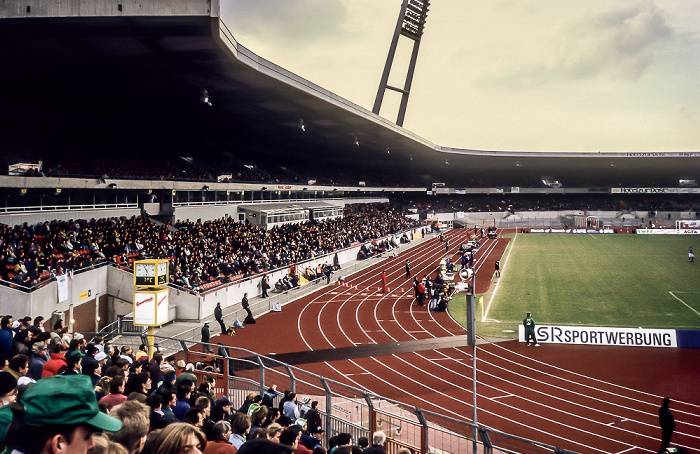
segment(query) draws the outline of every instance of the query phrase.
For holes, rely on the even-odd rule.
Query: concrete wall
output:
[[[69,17],[92,16],[160,16],[181,15],[194,16],[219,16],[219,0],[161,0],[153,1],[131,0],[98,0],[92,1],[76,0],[49,1],[45,0],[9,0],[0,2],[0,17]]]
[[[0,224],[13,226],[23,224],[37,224],[41,222],[50,222],[55,220],[62,221],[67,221],[71,219],[89,219],[111,218],[125,216],[128,218],[141,215],[141,210],[136,207],[132,208],[99,209],[87,210],[73,210],[51,211],[37,211],[29,213],[6,213],[0,214]]]

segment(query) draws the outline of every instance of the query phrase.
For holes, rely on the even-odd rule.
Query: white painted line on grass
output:
[[[598,239],[594,234],[590,234],[588,235],[594,238],[594,239],[598,240]]]
[[[699,312],[686,303],[681,299],[675,295],[674,294],[672,291],[669,291],[669,294],[680,302],[687,307],[697,315],[700,316],[700,312]]]
[[[484,313],[482,317],[482,323],[486,320],[493,300],[498,290],[501,281],[500,277],[497,283],[487,305],[486,311]],[[503,263],[501,274],[503,274],[505,268],[506,270],[506,265],[509,258],[510,254],[514,247],[514,244],[517,239],[518,235],[517,230],[512,242],[509,243],[509,249],[505,259]]]

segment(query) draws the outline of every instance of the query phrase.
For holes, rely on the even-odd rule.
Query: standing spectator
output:
[[[446,254],[449,250],[449,240],[446,240],[445,243],[445,247],[446,249],[445,248]]]
[[[208,353],[212,353],[212,350],[210,344],[209,346],[210,340],[210,338],[209,321],[205,321],[204,324],[201,329],[201,342],[204,344],[203,347]]]
[[[424,280],[419,282],[418,283],[416,287],[417,297],[417,301],[419,306],[423,306],[424,304],[424,300],[426,292],[426,288],[424,283],[425,279],[424,277]]]
[[[381,290],[383,293],[387,293],[388,291],[387,283],[386,272],[384,271],[382,271],[381,276],[381,282],[382,286]]]
[[[0,407],[11,404],[11,403],[16,401],[17,395],[17,379],[13,375],[8,372],[0,372]]]
[[[0,366],[4,367],[5,363],[9,358],[11,351],[13,342],[14,334],[11,328],[13,321],[12,316],[7,315],[0,319]]]
[[[385,454],[386,452],[384,446],[385,441],[386,443],[386,436],[384,432],[380,430],[373,433],[372,440],[372,446],[369,447],[363,450],[362,454]]]
[[[694,262],[694,256],[692,246],[690,246],[688,252],[688,258],[689,262]]]
[[[306,412],[305,417],[307,421],[307,426],[310,433],[322,433],[322,420],[317,408],[319,401],[311,401],[311,408]]]
[[[230,422],[230,417],[231,403],[228,398],[224,396],[219,396],[216,401],[215,406],[212,411],[211,419],[215,422],[223,420]]]
[[[496,277],[500,277],[501,273],[500,272],[500,260],[496,260],[495,265],[495,275]]]
[[[150,411],[149,407],[135,400],[130,400],[114,408],[109,414],[122,422],[122,428],[118,431],[109,433],[107,436],[112,441],[120,444],[128,450],[128,454],[135,454],[140,452],[149,430],[150,423],[149,418]]]
[[[531,343],[530,340],[534,343],[534,346],[539,347],[539,343],[537,341],[535,333],[535,321],[531,316],[531,312],[527,312],[526,317],[523,322],[525,329],[525,340],[527,343],[526,345],[529,347]]]
[[[289,400],[284,403],[282,410],[283,414],[291,419],[292,422],[296,421],[299,417],[299,409],[295,401],[296,395],[293,391],[289,396]]]
[[[244,293],[244,295],[242,299],[242,303],[241,303],[244,310],[246,311],[247,315],[244,322],[245,323],[253,324],[256,323],[252,313],[250,309],[248,299],[247,297],[248,293]]]
[[[10,359],[9,364],[2,370],[9,373],[17,380],[24,376],[28,374],[29,368],[29,357],[23,354],[19,354],[14,356]]]
[[[152,441],[149,437],[149,448],[148,452],[152,454],[200,454],[206,449],[207,441],[203,433],[193,425],[185,423],[173,423],[154,435]]]
[[[27,375],[34,380],[40,379],[42,374],[43,368],[48,359],[47,352],[47,348],[44,342],[37,342],[32,345],[30,361],[29,371]]]
[[[406,278],[409,279],[410,279],[411,275],[410,270],[410,266],[409,261],[410,260],[406,259],[405,264],[406,274]]]
[[[261,280],[262,299],[263,298],[267,298],[268,296],[268,289],[270,289],[270,286],[269,279],[267,275],[268,274],[264,274]],[[225,333],[225,330],[221,331]]]
[[[222,335],[223,334],[227,332],[225,324],[223,319],[223,315],[221,306],[221,302],[218,302],[214,311],[215,320],[219,323]]]
[[[247,415],[236,411],[232,417],[231,425],[232,427],[232,434],[229,439],[229,441],[237,450],[241,445],[246,442],[246,437],[249,430],[251,426],[250,419]]]
[[[125,387],[125,381],[124,377],[120,376],[115,376],[110,383],[109,388],[109,394],[101,398],[99,401],[100,404],[104,404],[107,408],[107,410],[111,410],[114,406],[119,405],[123,403],[127,400],[127,396],[123,394]]]
[[[153,394],[148,397],[146,401],[146,405],[148,405],[151,411],[149,417],[150,430],[156,430],[164,428],[168,425],[168,420],[162,410],[163,404],[162,406],[163,400],[162,395],[157,394]]]
[[[235,447],[228,441],[232,434],[231,425],[228,421],[224,421],[222,420],[215,423],[212,430],[212,438],[203,452],[203,454],[235,454],[237,451]]]
[[[27,454],[53,453],[60,452],[78,454],[84,454],[93,448],[92,434],[97,431],[115,432],[122,428],[122,423],[117,419],[100,412],[89,378],[84,376],[55,376],[41,379],[30,386],[23,394],[16,405],[21,405],[22,411],[14,412],[13,421],[8,428],[5,443],[8,448]],[[61,446],[61,450],[57,452],[53,446]],[[19,418],[20,413],[23,417]]]
[[[279,443],[292,448],[294,454],[312,454],[312,451],[305,446],[299,442],[301,435],[301,427],[294,425],[284,429],[281,433],[279,439]]]
[[[65,357],[66,347],[59,342],[54,348],[54,351],[51,353],[50,358],[44,365],[41,377],[42,379],[63,373],[67,368],[67,362]]]
[[[671,438],[675,429],[675,422],[674,417],[670,410],[670,398],[663,398],[662,405],[659,410],[659,423],[662,429],[662,447],[659,453],[667,453],[666,449],[670,444]]]

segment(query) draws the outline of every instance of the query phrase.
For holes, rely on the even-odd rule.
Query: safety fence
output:
[[[382,430],[387,436],[386,453],[393,454],[403,447],[412,448],[417,454],[453,454],[501,453],[505,454],[566,453],[575,453],[546,444],[511,435],[483,426],[419,408],[329,379],[282,362],[273,357],[263,356],[248,350],[217,344],[205,344],[191,340],[167,338],[155,335],[153,340],[159,349],[166,347],[168,355],[178,347],[175,357],[195,365],[195,373],[199,379],[213,379],[216,396],[227,396],[235,408],[240,407],[249,393],[261,394],[274,384],[278,390],[287,389],[318,403],[317,408],[322,419],[323,443],[327,444],[329,438],[340,433],[350,433],[355,441],[362,436],[370,438],[373,431]],[[143,343],[146,335],[124,334],[125,340],[132,335]],[[276,396],[275,405],[279,402],[280,396]]]

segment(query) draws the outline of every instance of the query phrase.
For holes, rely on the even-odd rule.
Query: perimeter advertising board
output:
[[[535,330],[537,341],[541,343],[592,345],[627,346],[647,347],[677,347],[676,330],[670,329],[615,328],[601,327],[584,327],[539,325]],[[524,326],[519,325],[519,342],[525,342]]]

